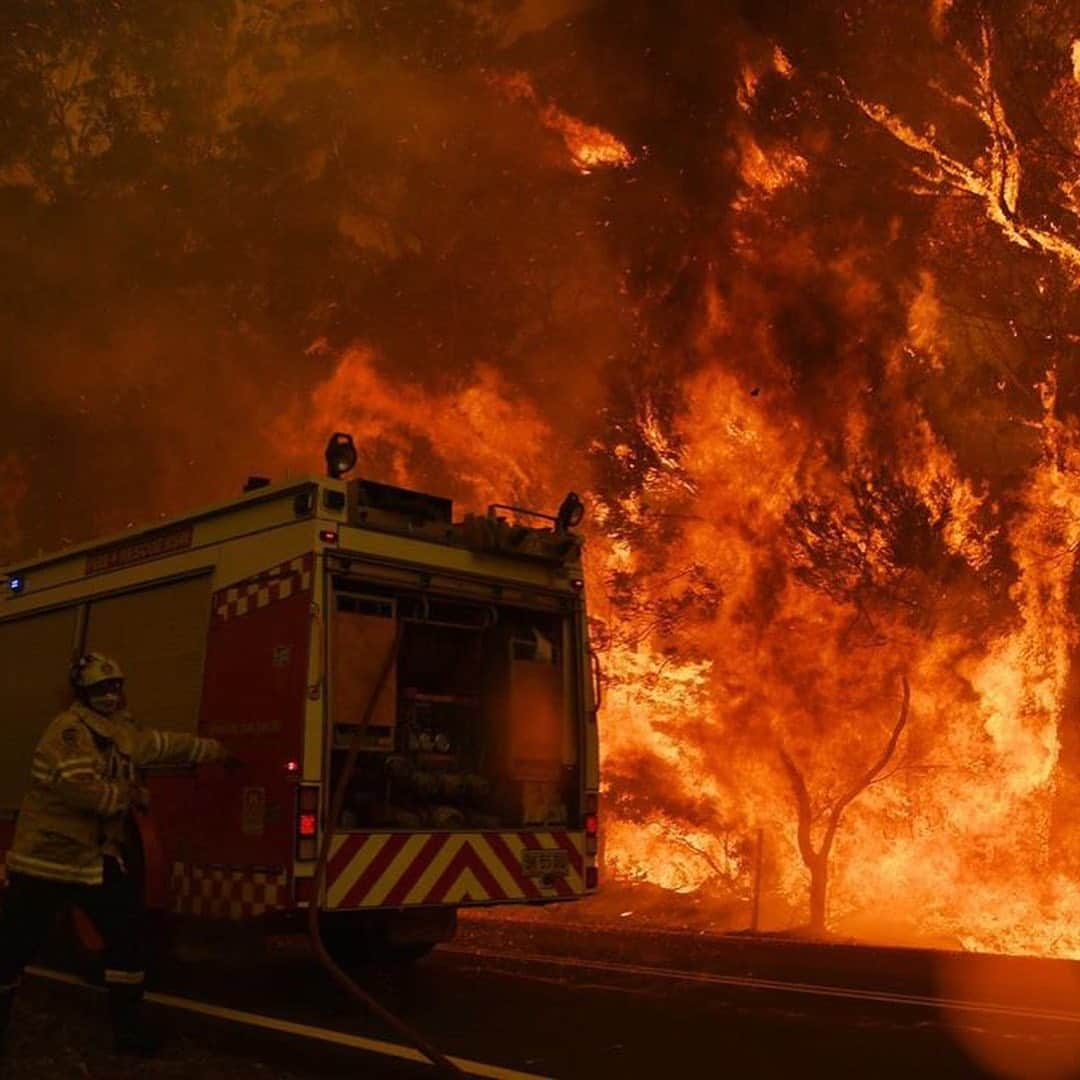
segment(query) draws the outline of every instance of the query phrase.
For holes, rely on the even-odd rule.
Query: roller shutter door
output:
[[[129,706],[136,719],[147,727],[190,732],[197,730],[211,598],[210,574],[94,601],[90,604],[85,646],[88,651],[100,651],[116,659],[127,677],[126,687]]]
[[[71,607],[0,623],[0,801],[0,810],[16,810],[28,786],[31,756],[39,738],[50,720],[71,703],[68,675],[76,643],[76,607]]]

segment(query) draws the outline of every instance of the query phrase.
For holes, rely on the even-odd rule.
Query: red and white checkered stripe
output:
[[[214,594],[213,603],[214,618],[223,621],[248,614],[266,607],[272,603],[311,589],[314,557],[310,552],[272,568],[252,577],[219,590]]]
[[[248,869],[173,863],[171,878],[172,910],[176,913],[214,918],[241,919],[261,915],[269,911],[285,907],[288,903],[288,875],[284,869]]]
[[[173,911],[179,914],[199,915],[212,918],[240,919],[257,916],[289,906],[288,875],[284,869],[242,869],[214,866],[203,866],[173,863],[170,886]],[[0,889],[7,884],[6,851],[0,851]]]

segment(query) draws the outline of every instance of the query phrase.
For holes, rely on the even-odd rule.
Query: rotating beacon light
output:
[[[327,474],[330,478],[339,479],[355,467],[358,457],[353,438],[349,433],[336,432],[330,437],[325,450],[325,458],[327,465]]]

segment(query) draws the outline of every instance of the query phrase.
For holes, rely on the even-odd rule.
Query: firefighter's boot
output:
[[[163,1042],[161,1033],[147,1023],[142,1007],[142,985],[113,984],[108,987],[109,1010],[113,1036],[114,1052],[141,1057],[153,1057],[161,1050]]]

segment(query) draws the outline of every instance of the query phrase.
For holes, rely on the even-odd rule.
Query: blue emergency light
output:
[[[24,585],[24,580],[22,576],[17,574],[9,575],[8,582],[8,587],[11,593],[16,594],[22,592]]]

